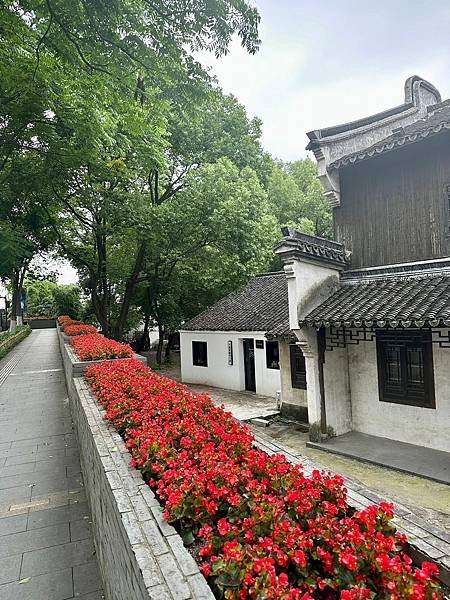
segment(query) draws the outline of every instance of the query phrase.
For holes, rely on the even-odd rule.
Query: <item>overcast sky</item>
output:
[[[403,85],[407,77],[415,73],[432,82],[446,99],[450,96],[450,0],[255,0],[261,15],[260,35],[262,42],[258,55],[250,56],[236,42],[226,57],[216,60],[212,56],[201,55],[201,62],[209,65],[225,91],[233,93],[252,115],[256,115],[263,120],[263,145],[273,155],[285,160],[294,160],[305,156],[306,131],[350,121],[402,103],[404,99]]]
[[[225,91],[235,95],[252,116],[257,116],[263,120],[263,145],[273,156],[289,161],[306,156],[307,131],[357,119],[397,105],[404,101],[403,85],[407,77],[417,74],[427,79],[439,89],[444,100],[450,96],[450,0],[256,0],[261,16],[260,36],[263,43],[255,56],[248,55],[237,42],[232,44],[229,55],[218,60],[206,53],[198,56],[204,65],[208,65]],[[63,268],[60,283],[76,281],[75,270]]]

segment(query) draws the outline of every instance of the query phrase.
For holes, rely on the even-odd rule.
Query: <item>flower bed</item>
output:
[[[75,320],[68,316],[62,316],[58,317],[58,324],[59,324],[61,328],[63,328],[70,325],[81,324],[82,324],[81,321]]]
[[[233,599],[260,598],[290,600],[334,599],[351,600],[380,598],[394,600],[406,599],[429,600],[441,597],[436,581],[437,566],[424,562],[421,568],[414,567],[405,551],[406,537],[391,526],[392,506],[384,503],[353,513],[348,506],[342,477],[316,471],[308,478],[299,466],[293,466],[281,455],[269,455],[253,446],[253,438],[248,428],[238,423],[220,407],[216,407],[207,395],[192,395],[184,386],[158,375],[132,359],[118,362],[94,365],[87,369],[87,378],[96,397],[106,410],[106,417],[120,432],[133,456],[133,462],[165,505],[165,519],[177,527],[187,544],[196,541],[196,556],[218,597]]]
[[[102,334],[94,334],[78,335],[72,338],[70,342],[80,360],[85,361],[122,358],[128,358],[133,357],[133,351],[131,346],[106,338]]]
[[[96,326],[91,325],[81,324],[71,324],[63,326],[63,330],[66,335],[70,337],[82,335],[96,335],[98,334]]]

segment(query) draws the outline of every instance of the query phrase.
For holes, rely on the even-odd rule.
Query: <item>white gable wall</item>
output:
[[[199,331],[180,331],[181,375],[183,382],[207,385],[232,390],[245,390],[243,347],[242,339],[247,338],[264,341],[264,348],[255,348],[255,365],[256,393],[272,397],[281,389],[280,376],[280,370],[266,368],[266,361],[265,339],[264,332],[221,332]],[[192,341],[207,341],[208,367],[193,365],[192,346]],[[232,341],[233,347],[233,365],[228,365],[228,341]]]

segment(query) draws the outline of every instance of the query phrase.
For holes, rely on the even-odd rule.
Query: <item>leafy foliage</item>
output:
[[[52,316],[62,314],[68,315],[73,319],[78,319],[82,308],[81,301],[81,289],[75,284],[59,285],[50,280],[25,280],[24,286],[27,293],[27,300],[28,314],[32,316]]]

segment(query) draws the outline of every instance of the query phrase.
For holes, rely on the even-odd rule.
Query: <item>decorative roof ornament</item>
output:
[[[275,253],[279,254],[283,254],[283,260],[287,261],[291,258],[303,258],[309,261],[318,262],[342,266],[343,269],[350,261],[350,253],[346,251],[343,244],[338,242],[315,236],[308,235],[283,226],[282,231],[284,238],[275,245]]]
[[[379,113],[358,120],[335,126],[311,131],[307,134],[310,140],[307,149],[314,152],[318,167],[318,176],[324,188],[326,197],[333,208],[340,205],[340,191],[339,168],[399,147],[405,143],[409,143],[440,132],[450,126],[450,119],[437,122],[430,126],[418,125],[419,129],[409,137],[408,128],[421,121],[431,118],[435,111],[445,106],[437,89],[431,83],[414,74],[406,80],[404,88],[404,103]]]

